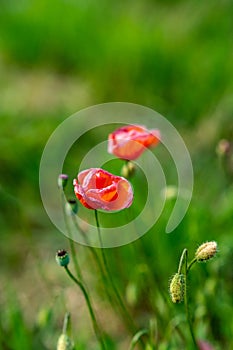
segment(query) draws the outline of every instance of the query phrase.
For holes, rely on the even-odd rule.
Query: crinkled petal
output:
[[[130,184],[127,180],[122,177],[116,176],[102,169],[98,168],[92,168],[82,172],[78,174],[78,178],[73,181],[75,194],[82,204],[86,207],[90,209],[101,209],[109,211],[120,210],[126,208],[131,205],[133,198],[133,193],[132,188]],[[78,180],[81,182],[79,185]]]

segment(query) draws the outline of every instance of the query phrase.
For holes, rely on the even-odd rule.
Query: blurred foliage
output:
[[[94,1],[51,0],[48,4],[46,0],[18,1],[3,1],[0,17],[0,33],[3,59],[7,62],[30,68],[39,66],[51,68],[62,74],[76,74],[90,82],[97,101],[125,100],[153,107],[175,119],[180,119],[182,123],[190,124],[202,118],[213,110],[217,100],[221,99],[225,93],[230,93],[233,84],[228,74],[232,71],[232,1],[208,1],[204,2],[186,1],[122,1],[115,2],[106,0]]]
[[[194,324],[198,337],[212,342],[216,349],[233,348],[232,279],[233,175],[225,173],[223,164],[216,155],[216,147],[221,137],[233,141],[233,58],[232,25],[233,5],[232,0],[185,1],[121,0],[117,1],[67,0],[0,0],[0,151],[1,178],[0,183],[0,222],[2,242],[0,249],[2,273],[0,279],[0,350],[33,349],[52,349],[58,338],[65,309],[72,310],[73,332],[79,350],[95,349],[95,341],[86,311],[76,293],[54,262],[55,251],[68,245],[65,239],[50,223],[40,200],[38,175],[40,160],[46,141],[56,127],[69,115],[86,106],[109,101],[127,101],[151,107],[165,116],[179,130],[190,151],[194,166],[195,184],[192,202],[184,220],[172,234],[163,233],[174,203],[174,198],[169,199],[157,224],[142,238],[127,246],[107,251],[108,261],[115,280],[127,300],[135,319],[142,328],[147,327],[150,319],[157,317],[157,338],[161,349],[177,349],[181,339],[173,332],[177,324],[182,330],[186,327],[182,305],[171,305],[168,294],[168,280],[176,271],[179,257],[184,247],[188,248],[191,258],[198,244],[208,240],[216,240],[219,245],[219,253],[215,261],[195,266],[189,281],[191,309],[194,315]],[[113,315],[104,301],[104,293],[94,264],[85,247],[77,246],[80,263],[96,302],[96,307],[104,329],[111,335],[109,348],[126,349],[130,342],[129,335],[117,317]],[[107,138],[108,129],[100,128],[83,136],[81,149],[74,145],[65,165],[67,172],[73,176],[83,155],[97,143]],[[159,147],[155,151],[171,184],[176,185],[176,178],[168,155]],[[143,205],[139,191],[135,195],[135,213],[139,212]],[[139,170],[133,180],[135,189],[145,177]],[[119,172],[121,164],[117,162],[106,164],[106,168]],[[112,217],[105,221],[111,223]]]

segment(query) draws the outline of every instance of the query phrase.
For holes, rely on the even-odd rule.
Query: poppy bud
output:
[[[68,180],[68,175],[64,174],[60,174],[58,177],[58,187],[62,189],[64,189],[66,187]]]
[[[63,250],[58,250],[56,254],[56,261],[58,264],[59,265],[64,267],[68,265],[70,260],[67,251],[62,249]]]
[[[179,303],[183,301],[184,294],[185,288],[185,280],[183,275],[181,274],[176,273],[171,280],[169,288],[170,292],[170,295],[173,303]]]
[[[196,251],[195,256],[197,261],[199,262],[206,261],[212,258],[216,255],[217,251],[217,243],[214,241],[210,241],[212,242],[208,242],[204,243],[201,245],[199,247]]]
[[[71,350],[73,349],[73,345],[71,340],[68,335],[64,334],[61,334],[58,340],[57,345],[57,350]]]

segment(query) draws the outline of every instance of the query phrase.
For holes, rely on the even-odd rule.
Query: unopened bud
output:
[[[58,250],[56,254],[56,263],[57,261],[58,265],[63,266],[63,267],[68,265],[70,260],[69,257],[69,255],[66,250]]]
[[[73,350],[73,344],[71,340],[68,336],[69,335],[64,334],[61,334],[58,340],[57,345],[57,350]]]
[[[199,247],[196,251],[195,256],[197,261],[199,262],[206,261],[212,258],[216,255],[217,251],[217,243],[214,241],[210,241],[212,242],[208,242],[204,243],[201,245]]]
[[[78,211],[78,205],[76,200],[74,199],[70,200],[69,199],[66,203],[65,209],[66,213],[68,216],[72,215],[76,215]]]
[[[134,164],[135,163],[133,163],[129,161],[125,164],[124,164],[121,170],[121,175],[126,178],[129,178],[133,176],[135,172],[136,168]]]
[[[64,189],[66,187],[68,180],[68,175],[64,174],[60,174],[58,177],[58,187],[62,189]]]
[[[183,275],[181,274],[176,273],[173,277],[170,283],[169,290],[170,288],[170,295],[173,303],[179,303],[183,301],[185,288],[185,280]]]

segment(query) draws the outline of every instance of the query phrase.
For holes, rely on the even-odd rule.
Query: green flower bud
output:
[[[176,273],[171,280],[169,288],[170,292],[171,299],[173,303],[179,303],[183,301],[185,288],[185,280],[183,275],[181,274]]]
[[[212,258],[216,255],[217,251],[217,243],[214,241],[210,241],[212,242],[208,242],[204,243],[201,245],[199,247],[196,251],[195,256],[197,261],[199,262],[206,261]]]
[[[61,334],[58,340],[57,345],[57,350],[73,350],[73,344],[71,340],[68,336],[69,335],[64,334]]]
[[[68,175],[64,174],[60,174],[58,177],[58,187],[62,189],[64,189],[66,187],[68,180]]]
[[[56,254],[56,263],[57,261],[58,265],[63,266],[63,267],[68,265],[70,260],[69,257],[69,256],[66,250],[58,250]]]

